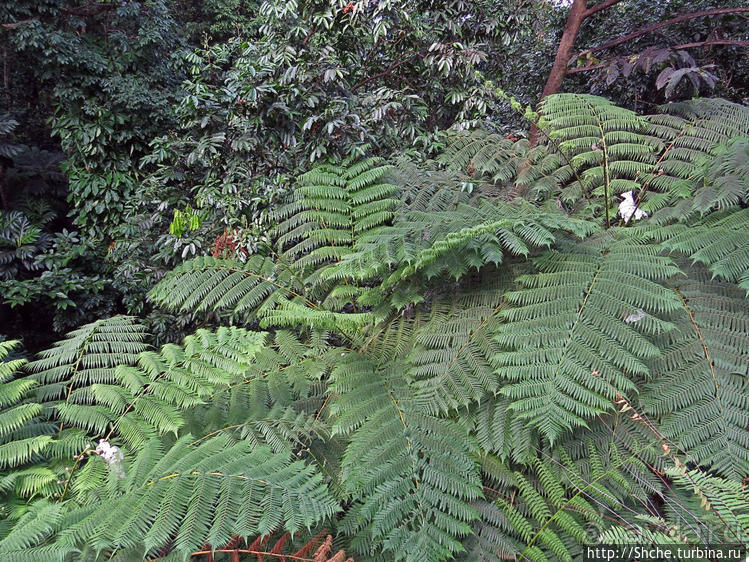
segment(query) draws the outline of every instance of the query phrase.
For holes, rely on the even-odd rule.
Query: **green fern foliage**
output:
[[[269,258],[257,255],[251,257],[244,263],[232,260],[208,257],[201,257],[188,261],[174,269],[150,293],[151,300],[157,304],[178,311],[188,311],[198,313],[210,311],[222,311],[251,320],[273,306],[277,300],[304,294],[304,286],[284,264],[278,264]]]
[[[70,463],[70,458],[81,459],[92,452],[98,440],[115,441],[130,451],[137,451],[149,440],[166,433],[176,434],[185,423],[184,413],[203,403],[218,389],[240,382],[265,340],[265,335],[234,328],[220,328],[214,332],[201,330],[185,339],[184,346],[168,344],[158,353],[150,351],[133,352],[144,349],[142,327],[128,318],[117,317],[87,325],[75,331],[25,368],[31,372],[8,385],[16,397],[14,403],[4,406],[0,412],[0,422],[7,431],[0,432],[0,470],[9,471],[0,473],[0,490],[26,498],[39,494],[49,497],[63,493],[71,484],[73,489],[90,489],[107,477],[106,471],[90,472],[85,465],[82,480],[71,480],[78,463]]]
[[[639,189],[641,185],[641,177],[650,171],[656,160],[656,152],[663,144],[647,136],[647,121],[628,110],[618,107],[606,99],[589,95],[557,95],[545,98],[540,108],[550,127],[549,138],[563,156],[565,163],[552,172],[561,188],[560,197],[565,203],[574,203],[589,195],[604,196],[608,205],[613,195]]]
[[[395,560],[444,560],[463,549],[458,539],[471,533],[470,523],[477,515],[468,503],[481,495],[473,445],[464,430],[454,422],[432,416],[420,409],[402,375],[403,365],[390,365],[383,370],[361,356],[349,354],[335,367],[333,391],[342,395],[333,406],[334,432],[352,437],[343,458],[342,481],[354,500],[341,524],[344,531],[353,536],[352,545],[359,553],[373,553],[381,548]]]
[[[339,508],[321,484],[321,477],[301,461],[291,462],[288,453],[272,453],[268,448],[254,448],[248,441],[232,444],[222,437],[213,438],[191,448],[192,436],[186,435],[166,451],[158,440],[148,442],[133,463],[127,467],[128,476],[117,493],[95,506],[83,507],[65,516],[76,519],[55,537],[51,536],[56,520],[43,510],[35,514],[34,522],[40,526],[36,540],[52,539],[51,544],[59,553],[78,552],[80,557],[107,557],[115,550],[139,548],[142,558],[158,557],[168,548],[186,559],[204,543],[225,544],[235,535],[245,537],[268,533],[280,526],[292,532],[310,526],[335,513]],[[32,523],[23,521],[0,542],[0,555],[11,557],[26,546],[20,537],[29,535],[26,527]],[[43,517],[48,519],[46,528],[41,527]],[[58,513],[67,506],[58,503]]]
[[[326,387],[321,379],[328,376],[330,368],[330,356],[338,352],[329,343],[325,333],[313,333],[303,338],[290,331],[280,330],[266,337],[262,348],[253,355],[250,361],[243,362],[240,370],[230,384],[214,387],[212,393],[204,399],[205,404],[193,409],[187,421],[189,430],[196,434],[221,434],[237,440],[243,440],[258,446],[268,446],[275,452],[305,450],[314,439],[328,439],[330,433],[327,418],[320,419],[316,414],[326,401]]]
[[[69,402],[71,395],[76,387],[87,387],[93,384],[108,384],[116,381],[115,366],[134,364],[139,353],[145,351],[148,347],[144,344],[145,329],[135,318],[120,316],[93,322],[69,333],[66,338],[40,354],[40,358],[27,366],[28,370],[35,374],[33,378],[40,383],[36,394],[40,400],[54,404]]]
[[[38,409],[35,405],[19,404],[20,400],[36,385],[35,381],[19,379],[14,379],[15,375],[27,362],[21,358],[13,358],[14,351],[20,344],[16,341],[0,342],[0,444],[5,436],[18,430],[32,418],[39,413]]]
[[[688,256],[695,262],[708,266],[713,275],[728,282],[736,283],[749,293],[749,240],[746,235],[749,228],[749,209],[733,208],[725,211],[712,213],[703,219],[691,224],[678,223],[662,229],[656,235],[663,239],[663,246],[670,251]]]
[[[175,267],[149,294],[152,302],[204,325],[183,341],[152,349],[138,320],[121,316],[86,324],[26,365],[15,343],[0,343],[0,558],[11,560],[183,560],[217,550],[233,556],[320,558],[343,562],[344,550],[364,560],[429,562],[447,560],[580,560],[587,544],[652,541],[688,544],[749,541],[745,480],[749,471],[749,300],[747,109],[718,99],[667,105],[645,118],[595,96],[562,94],[543,100],[539,144],[477,130],[433,137],[450,145],[438,160],[354,158],[314,166],[298,178],[291,200],[273,211],[268,252],[229,259],[201,256]],[[650,214],[617,226],[617,193],[628,192]],[[330,534],[316,555],[310,545]]]
[[[690,278],[679,282],[675,290],[683,303],[677,331],[667,334],[660,346],[664,354],[652,363],[651,370],[655,378],[646,387],[642,400],[649,414],[661,418],[660,431],[693,461],[733,480],[740,480],[749,474],[749,385],[746,375],[746,366],[749,361],[749,304],[740,290],[730,284],[711,280],[705,269],[697,268],[690,272]]]
[[[209,311],[228,313],[234,319],[251,322],[259,319],[264,327],[273,326],[292,327],[302,323],[311,327],[354,332],[372,319],[367,315],[339,314],[339,310],[355,301],[358,291],[356,285],[332,291],[324,273],[351,251],[354,240],[390,221],[400,203],[393,196],[399,188],[382,180],[390,168],[381,164],[381,159],[370,158],[356,161],[349,159],[338,166],[330,164],[319,165],[300,177],[295,201],[283,207],[274,214],[274,219],[282,221],[271,233],[279,252],[276,260],[254,254],[243,263],[231,260],[202,257],[189,261],[172,271],[150,294],[151,300],[158,304],[175,310],[196,312]]]
[[[692,492],[707,516],[706,521],[713,529],[719,533],[720,539],[726,543],[746,545],[749,541],[749,491],[744,484],[719,478],[699,470],[687,470],[683,464],[669,469],[669,474],[674,480],[678,487]]]
[[[694,215],[700,215],[715,208],[723,209],[741,199],[745,200],[747,182],[746,149],[749,132],[749,111],[745,106],[717,99],[700,99],[687,102],[666,104],[656,113],[647,117],[649,134],[663,142],[665,148],[652,174],[643,176],[645,189],[656,192],[648,195],[644,207],[650,211],[660,211],[652,216],[655,221],[663,223],[675,219],[681,219]]]
[[[471,559],[564,560],[571,561],[581,559],[585,546],[596,542],[598,531],[608,528],[613,520],[617,525],[630,526],[628,512],[637,501],[646,501],[649,492],[639,484],[642,472],[648,472],[647,466],[634,455],[623,454],[613,442],[608,442],[605,449],[600,450],[589,440],[584,446],[585,460],[575,461],[562,447],[552,454],[542,451],[540,456],[530,459],[521,470],[515,470],[491,456],[486,457],[482,465],[488,500],[478,502],[481,518],[476,525],[477,534],[471,545]]]
[[[674,486],[668,495],[678,511],[683,506],[690,505],[694,509],[687,515],[691,520],[685,521],[669,513],[662,517],[641,515],[629,526],[613,526],[601,533],[599,538],[601,542],[617,545],[643,544],[650,545],[670,545],[694,550],[694,547],[703,547],[707,544],[725,546],[724,556],[728,555],[728,548],[740,548],[749,541],[749,499],[745,485],[713,476],[699,470],[688,470],[682,462],[675,458],[677,466],[672,466],[665,471],[674,482]]]
[[[538,273],[519,277],[520,290],[507,292],[504,297],[514,306],[499,312],[504,322],[497,330],[496,341],[507,350],[492,357],[498,374],[510,383],[500,391],[513,400],[512,408],[553,442],[565,431],[586,424],[586,420],[611,409],[617,394],[632,395],[636,390],[635,378],[650,375],[646,361],[661,354],[651,340],[652,335],[674,328],[662,316],[680,308],[680,298],[657,283],[679,273],[678,269],[669,259],[657,256],[657,250],[619,231],[595,237],[583,244],[568,247],[565,251],[553,250],[534,260]]]
[[[565,163],[562,155],[542,143],[532,147],[527,139],[514,140],[497,134],[491,134],[478,129],[473,131],[461,131],[451,138],[451,143],[438,159],[452,174],[463,173],[467,174],[467,181],[476,182],[486,179],[504,188],[499,192],[508,198],[517,193],[540,193],[550,192],[559,185],[553,173]]]
[[[542,211],[530,205],[504,203],[484,199],[473,205],[461,203],[454,209],[441,212],[411,212],[392,226],[360,238],[353,253],[343,260],[340,266],[331,271],[330,276],[359,278],[382,277],[381,289],[389,290],[397,283],[409,280],[413,276],[427,279],[444,274],[457,279],[488,264],[500,265],[510,256],[528,256],[533,250],[548,246],[554,241],[557,232],[571,232],[582,237],[596,229],[593,225],[555,212]]]
[[[331,261],[338,261],[349,252],[357,236],[389,222],[395,214],[400,202],[393,197],[398,192],[398,187],[382,180],[391,168],[383,165],[381,158],[369,158],[358,161],[347,160],[338,165],[329,164],[318,166],[298,178],[299,187],[295,191],[295,201],[281,209],[272,218],[281,221],[271,234],[294,261],[294,267],[303,270],[308,266],[317,266]]]
[[[498,324],[497,315],[502,306],[501,296],[509,284],[509,277],[490,270],[482,276],[478,276],[459,291],[442,298],[433,303],[429,320],[415,332],[413,347],[408,356],[408,361],[412,366],[408,374],[417,393],[417,400],[422,403],[427,411],[434,414],[467,406],[497,392],[500,385],[489,359],[501,351],[491,337]]]

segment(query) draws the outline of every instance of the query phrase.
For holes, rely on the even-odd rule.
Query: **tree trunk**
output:
[[[567,21],[559,44],[554,62],[543,91],[541,99],[558,92],[566,74],[569,61],[574,53],[574,44],[582,23],[587,16],[586,11],[587,11],[586,0],[574,0],[571,6]]]
[[[582,23],[587,16],[587,0],[574,0],[571,6],[567,21],[557,51],[554,62],[540,99],[542,100],[547,96],[558,92],[566,74],[569,61],[574,52],[574,44]],[[539,132],[538,128],[534,125],[531,130],[530,142],[532,146],[536,145],[538,140]]]

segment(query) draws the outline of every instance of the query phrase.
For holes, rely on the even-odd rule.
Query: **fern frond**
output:
[[[66,339],[56,343],[53,347],[40,353],[40,358],[27,365],[27,369],[34,374],[33,379],[39,382],[36,394],[37,399],[51,405],[68,401],[74,388],[94,384],[108,384],[115,381],[115,366],[134,363],[138,354],[148,348],[143,342],[146,330],[132,317],[117,316],[112,318],[95,321],[69,333]]]
[[[632,112],[616,106],[608,100],[596,96],[575,94],[561,94],[545,98],[540,108],[550,127],[549,139],[564,156],[565,164],[551,173],[559,179],[556,183],[562,186],[560,193],[561,200],[566,203],[574,203],[590,194],[607,197],[605,203],[610,205],[613,195],[627,191],[639,189],[642,176],[650,172],[656,160],[655,152],[662,147],[662,142],[647,136],[647,122]]]
[[[666,147],[653,173],[643,177],[648,188],[663,194],[650,197],[643,205],[647,211],[659,211],[653,214],[653,221],[660,223],[684,219],[692,215],[701,215],[715,208],[721,209],[746,196],[747,174],[745,163],[747,140],[749,133],[749,111],[746,107],[719,99],[704,99],[678,103],[671,103],[659,108],[660,112],[646,117],[650,134],[662,140]]]
[[[392,197],[399,190],[396,186],[382,181],[390,168],[381,164],[381,159],[370,158],[362,160],[346,160],[341,165],[323,164],[300,176],[294,201],[275,212],[273,218],[281,222],[271,231],[280,252],[276,259],[253,255],[243,263],[204,257],[189,261],[174,270],[150,292],[150,298],[159,305],[182,311],[201,312],[206,311],[227,312],[233,317],[249,321],[260,320],[263,326],[290,327],[304,325],[353,333],[372,319],[367,315],[340,314],[340,310],[354,301],[358,293],[355,285],[346,291],[331,284],[325,272],[349,254],[356,239],[388,222],[393,218],[400,202]]]
[[[207,257],[201,257],[188,261],[171,271],[151,292],[149,296],[153,302],[173,310],[182,311],[201,312],[217,310],[229,312],[234,315],[246,315],[251,319],[259,308],[272,308],[275,299],[304,294],[304,288],[300,280],[288,269],[268,258],[256,255],[251,257],[244,263],[232,260]]]
[[[353,434],[343,460],[342,480],[355,501],[342,522],[343,529],[354,536],[352,547],[364,553],[383,549],[398,560],[443,560],[463,549],[457,539],[471,532],[469,524],[477,515],[467,502],[481,496],[473,446],[465,433],[457,424],[423,413],[413,401],[412,393],[399,373],[402,366],[389,366],[380,372],[373,363],[356,354],[349,354],[334,370],[334,391],[342,395],[333,406],[335,433]]]
[[[499,382],[488,359],[500,351],[491,337],[498,323],[496,315],[501,308],[501,296],[509,285],[509,277],[495,270],[484,274],[455,293],[451,293],[433,303],[429,321],[415,333],[413,346],[407,360],[412,366],[409,370],[408,375],[417,394],[416,400],[429,412],[435,414],[467,406],[491,393],[496,393]]]
[[[288,453],[273,453],[267,448],[255,448],[247,442],[232,444],[222,437],[213,438],[196,447],[191,447],[192,436],[186,435],[167,450],[157,441],[148,442],[129,471],[129,475],[121,490],[93,508],[83,508],[83,517],[58,532],[51,545],[64,553],[87,544],[97,555],[107,551],[137,548],[144,557],[160,556],[166,547],[186,558],[211,539],[224,543],[233,536],[245,537],[268,533],[281,526],[292,532],[313,525],[334,514],[339,509],[322,484],[320,475],[300,461],[291,462]],[[0,544],[0,554],[9,554],[44,540],[62,515],[65,504],[53,504],[45,510],[30,515],[28,523],[20,522]],[[219,516],[212,507],[217,502],[224,507]],[[28,532],[28,525],[41,526],[37,533]],[[16,535],[25,537],[24,542],[12,540]]]
[[[265,335],[236,328],[220,328],[214,332],[202,330],[186,338],[183,348],[169,343],[158,353],[151,351],[133,352],[146,347],[140,343],[142,328],[126,318],[115,318],[84,326],[42,355],[43,359],[30,363],[27,368],[35,372],[19,380],[42,381],[42,385],[21,404],[9,406],[0,412],[0,469],[17,469],[2,477],[2,490],[25,497],[39,493],[46,497],[60,494],[62,481],[74,489],[90,490],[92,485],[78,482],[76,467],[93,448],[92,441],[113,439],[130,450],[136,451],[149,440],[163,433],[176,433],[184,424],[184,413],[200,404],[218,389],[242,380],[255,355],[263,346]],[[28,469],[49,467],[55,476],[33,484]],[[48,392],[50,386],[62,387],[66,392]],[[137,365],[114,365],[120,359]],[[71,457],[78,460],[69,467]],[[33,461],[34,467],[23,467]]]
[[[391,168],[382,164],[382,158],[370,158],[357,161],[347,160],[340,166],[322,165],[314,168],[298,178],[299,187],[295,191],[295,201],[277,211],[272,218],[280,222],[271,234],[278,242],[297,269],[322,266],[331,261],[338,261],[349,252],[357,236],[388,222],[394,215],[400,202],[392,197],[398,190],[397,186],[381,181]]]
[[[553,442],[565,431],[586,424],[586,420],[609,409],[617,394],[627,395],[637,391],[632,377],[649,375],[646,359],[659,356],[660,351],[651,341],[652,335],[672,329],[673,325],[658,317],[680,309],[680,298],[657,283],[678,274],[679,270],[670,260],[656,255],[657,249],[620,232],[609,232],[563,251],[551,251],[534,261],[539,273],[518,277],[522,289],[506,293],[506,298],[514,307],[503,310],[499,316],[506,321],[497,330],[497,342],[508,350],[492,358],[499,376],[511,382],[500,391],[513,400],[512,408]],[[629,322],[627,318],[641,310],[643,316],[636,322]]]
[[[749,433],[745,430],[749,424],[749,382],[746,376],[746,366],[749,361],[749,304],[738,289],[730,284],[709,280],[709,275],[702,267],[691,270],[689,279],[678,282],[675,289],[682,303],[677,332],[666,334],[662,343],[663,355],[650,365],[655,379],[646,385],[641,399],[648,413],[661,419],[659,426],[661,432],[693,461],[733,480],[740,480],[749,473]]]
[[[731,544],[741,544],[745,545],[749,543],[749,492],[744,484],[714,476],[699,470],[691,470],[687,471],[685,466],[671,468],[668,472],[678,486],[693,493],[695,498],[699,500],[699,507],[706,512],[708,522],[719,535],[724,542]],[[710,512],[715,516],[709,518]]]
[[[330,347],[326,340],[314,337],[302,338],[291,332],[281,330],[267,338],[264,345],[243,368],[241,373],[231,385],[215,388],[205,405],[192,410],[187,422],[189,430],[196,434],[207,435],[220,434],[247,441],[258,446],[267,445],[275,452],[304,449],[314,439],[329,439],[329,423],[315,415],[326,401],[326,388],[319,380],[327,376],[330,366],[330,356],[336,354],[336,349]]]
[[[352,277],[357,279],[379,275],[385,279],[378,290],[389,289],[396,284],[417,275],[427,279],[444,273],[458,279],[472,269],[478,269],[488,264],[502,264],[507,256],[527,256],[533,249],[549,246],[555,239],[555,233],[562,230],[584,237],[596,229],[590,223],[567,217],[560,213],[546,212],[529,205],[515,205],[481,199],[477,205],[459,204],[455,210],[438,213],[412,212],[391,227],[386,227],[359,239],[352,254],[345,257],[339,266],[330,270],[330,276],[337,278]]]
[[[721,212],[716,212],[693,224],[675,224],[656,231],[656,236],[663,240],[663,246],[668,250],[689,256],[693,262],[705,264],[715,276],[732,283],[737,283],[740,287],[749,292],[749,238],[745,235],[749,228],[749,209],[734,208]]]

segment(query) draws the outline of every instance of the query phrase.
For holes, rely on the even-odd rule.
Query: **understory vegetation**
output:
[[[718,96],[657,100],[646,108],[580,91],[548,95],[532,106],[512,96],[475,45],[405,62],[399,49],[422,36],[390,38],[399,9],[386,10],[367,31],[334,23],[365,14],[365,3],[344,3],[331,13],[290,2],[266,2],[256,19],[230,20],[253,10],[216,11],[210,33],[231,35],[234,26],[254,27],[263,41],[231,38],[190,50],[163,2],[146,3],[150,14],[123,1],[120,14],[129,50],[83,40],[90,58],[66,62],[91,78],[86,96],[61,81],[51,125],[63,147],[74,224],[65,224],[51,194],[58,175],[28,172],[47,181],[2,208],[0,268],[6,306],[44,306],[59,334],[31,354],[26,336],[0,337],[0,559],[10,561],[243,559],[328,561],[581,560],[585,547],[598,544],[749,545],[749,108]],[[30,153],[31,147],[9,142],[20,122],[0,119],[0,157]],[[453,21],[426,18],[412,25],[430,41]],[[527,19],[492,36],[507,47],[522,41]],[[398,65],[413,85],[376,84]],[[179,63],[154,56],[152,46],[186,50]],[[344,77],[354,60],[385,70]],[[96,63],[118,57],[116,82]],[[208,16],[202,19],[184,24],[185,32],[206,33]],[[123,114],[102,111],[108,91]],[[150,120],[129,104],[146,106],[158,116]],[[181,72],[188,74],[178,91],[169,89]],[[372,56],[381,41],[394,49]],[[9,177],[21,185],[20,163]],[[60,161],[37,154],[52,169]],[[473,17],[492,7],[478,2]]]

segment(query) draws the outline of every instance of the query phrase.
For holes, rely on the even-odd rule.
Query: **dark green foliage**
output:
[[[268,215],[274,223],[260,251],[240,244],[241,231],[226,229],[213,256],[199,256],[175,267],[149,294],[154,303],[191,321],[229,324],[213,330],[199,329],[179,345],[146,348],[144,327],[128,316],[83,325],[27,366],[14,359],[0,366],[0,493],[10,509],[0,517],[0,553],[15,559],[66,557],[73,559],[164,557],[184,559],[197,550],[273,533],[333,529],[342,547],[364,560],[578,560],[585,546],[605,540],[622,544],[638,533],[652,541],[747,540],[741,483],[749,468],[746,332],[749,311],[741,284],[749,265],[740,234],[745,217],[745,134],[734,128],[725,136],[727,114],[740,124],[741,110],[724,102],[696,102],[666,111],[695,112],[666,126],[593,96],[560,96],[545,101],[542,145],[476,133],[458,135],[438,162],[388,164],[376,157],[332,159],[298,175],[292,200]],[[172,226],[173,235],[198,241],[206,208],[183,207]],[[628,191],[655,214],[627,222],[616,219],[617,194]],[[679,253],[702,265],[678,261]],[[13,343],[0,348],[10,358]]]
[[[577,63],[605,67],[604,73],[568,75],[569,94],[549,97],[533,110],[568,10],[558,2],[277,0],[19,0],[0,4],[0,317],[0,351],[0,558],[11,560],[186,560],[196,551],[243,549],[250,558],[328,559],[340,547],[360,560],[578,560],[586,544],[652,541],[679,544],[748,541],[745,480],[749,471],[747,352],[749,114],[744,104],[699,98],[658,107],[664,96],[690,97],[689,83],[744,102],[746,71],[730,39],[744,39],[743,15],[672,22],[667,31],[674,43],[711,43],[670,52],[658,33],[584,55]],[[646,3],[593,1],[577,47],[594,46],[661,17],[712,7],[707,1]],[[616,213],[623,194],[645,211],[630,221]],[[612,101],[593,95],[604,89],[618,93]]]
[[[513,306],[502,311],[499,316],[506,321],[497,328],[497,341],[506,351],[492,357],[499,375],[513,382],[501,391],[513,400],[512,408],[553,442],[566,430],[581,425],[597,414],[610,410],[617,395],[628,396],[637,390],[637,377],[647,377],[650,373],[645,361],[661,354],[650,338],[674,327],[662,318],[678,309],[680,303],[677,295],[658,284],[680,272],[667,258],[657,256],[657,248],[643,244],[621,232],[610,231],[581,244],[562,251],[551,251],[534,261],[538,273],[517,278],[521,289],[506,293],[505,297]]]
[[[749,302],[735,285],[710,280],[704,268],[689,270],[690,279],[677,282],[675,291],[683,303],[678,322],[679,331],[666,336],[661,344],[663,355],[651,367],[656,379],[648,386],[642,400],[647,412],[663,418],[659,425],[663,434],[687,454],[690,461],[711,466],[715,472],[737,481],[749,473],[749,434],[746,430],[749,419],[749,389],[746,378],[746,367],[749,351],[746,322],[749,317]]]
[[[51,243],[50,237],[42,232],[41,228],[31,224],[27,217],[17,211],[3,212],[0,216],[0,276],[4,282],[28,272],[36,271],[41,267],[35,258],[40,253],[50,247]]]

